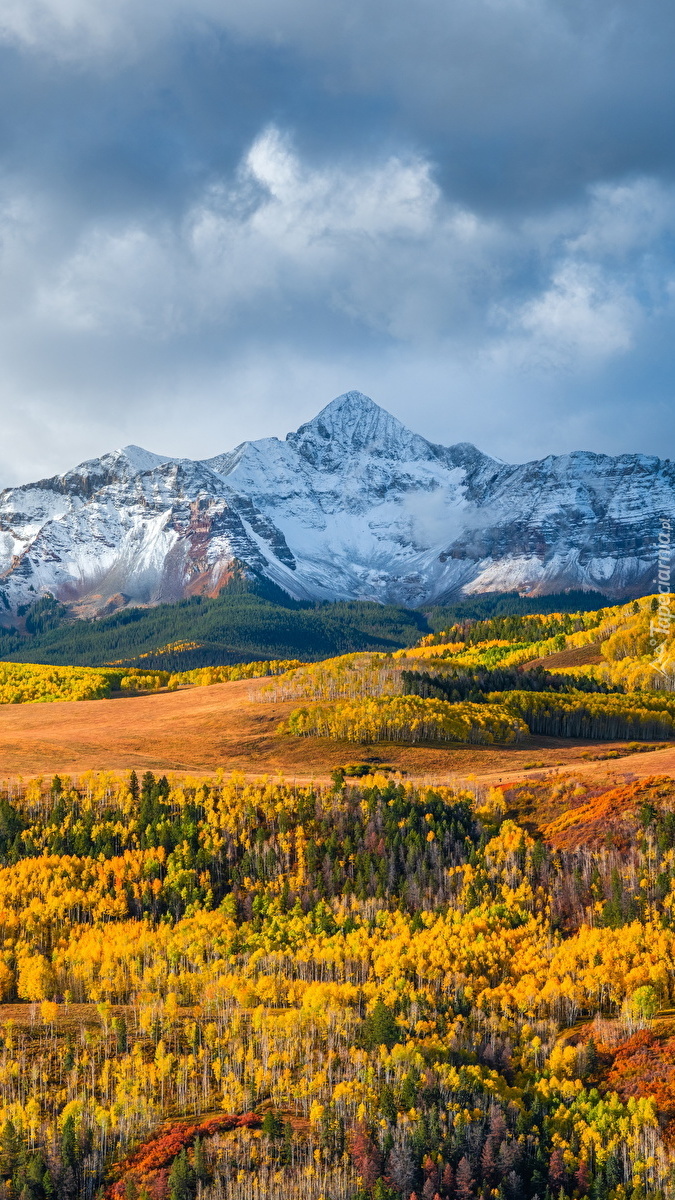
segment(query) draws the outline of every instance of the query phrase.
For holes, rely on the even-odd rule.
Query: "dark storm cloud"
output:
[[[169,453],[210,454],[248,436],[287,432],[338,392],[357,386],[437,441],[471,439],[492,452],[513,459],[573,448],[675,452],[675,419],[672,405],[675,197],[673,166],[675,13],[664,5],[550,0],[359,0],[251,0],[245,5],[219,0],[0,0],[0,397],[5,435],[1,482],[42,474],[129,440]]]

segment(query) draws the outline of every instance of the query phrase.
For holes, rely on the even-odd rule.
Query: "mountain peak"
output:
[[[66,473],[62,478],[69,480],[101,478],[110,472],[127,477],[141,474],[171,461],[171,457],[156,454],[136,445],[127,445],[96,458],[85,460]]]
[[[388,416],[387,412],[367,395],[357,390],[350,390],[336,397],[321,409],[314,421],[328,414],[338,414],[347,416],[366,412],[371,414],[378,413]]]
[[[304,424],[294,433],[290,433],[286,440],[315,467],[324,470],[339,470],[346,456],[352,456],[364,451],[381,458],[398,458],[403,454],[416,458],[428,458],[431,452],[427,441],[407,429],[401,422],[363,393],[353,390],[340,395],[323,408],[312,420]]]
[[[351,433],[357,425],[365,421],[372,433],[376,427],[379,432],[385,432],[392,424],[402,430],[406,428],[368,396],[358,390],[352,390],[338,396],[322,409],[312,420],[301,426],[297,433],[307,429],[316,429],[324,439],[329,436],[333,437]]]
[[[134,444],[130,444],[114,452],[116,457],[125,459],[133,471],[137,473],[145,472],[170,461],[170,457],[156,454]]]

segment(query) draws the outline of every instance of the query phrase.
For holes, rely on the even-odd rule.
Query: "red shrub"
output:
[[[152,1200],[164,1200],[167,1193],[169,1169],[175,1157],[183,1150],[191,1147],[197,1137],[203,1138],[237,1128],[258,1128],[262,1120],[254,1112],[240,1115],[224,1114],[196,1123],[178,1123],[168,1128],[164,1126],[126,1159],[115,1167],[118,1180],[110,1185],[105,1194],[105,1200],[124,1200],[127,1182],[130,1178],[138,1185],[142,1184],[150,1194]]]

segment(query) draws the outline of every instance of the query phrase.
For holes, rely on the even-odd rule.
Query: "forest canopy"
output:
[[[569,819],[531,835],[511,815],[527,798],[524,788],[483,792],[416,786],[378,776],[318,788],[218,776],[175,778],[94,773],[0,788],[0,978],[6,1009],[0,1064],[0,1175],[17,1195],[127,1197],[264,1196],[377,1200],[417,1197],[602,1197],[613,1200],[670,1195],[670,1130],[675,1127],[675,1072],[668,1064],[669,1008],[675,1000],[675,821],[670,779],[594,792],[573,779],[528,785],[536,810],[568,811]],[[596,846],[604,806],[619,815],[620,845]],[[657,1089],[635,1069],[644,1044],[664,1065]]]

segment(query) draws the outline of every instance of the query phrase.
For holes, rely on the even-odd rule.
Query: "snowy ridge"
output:
[[[234,558],[248,564],[300,599],[370,599],[412,605],[438,601],[458,593],[517,590],[543,594],[571,588],[595,588],[618,598],[654,589],[659,519],[675,515],[675,465],[646,455],[606,456],[581,451],[512,467],[464,443],[446,447],[428,443],[360,392],[347,392],[282,441],[274,437],[246,443],[206,461],[171,459],[132,445],[89,461],[60,476],[0,493],[0,619],[12,624],[18,609],[48,592],[72,606],[77,615],[92,615],[130,604],[154,604],[196,594],[214,595],[228,578]]]

